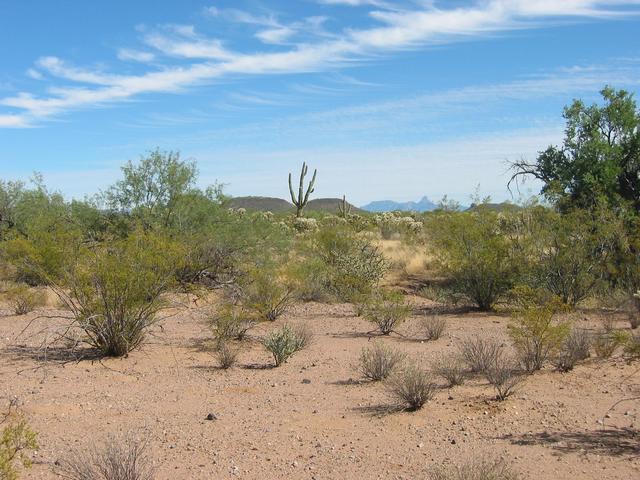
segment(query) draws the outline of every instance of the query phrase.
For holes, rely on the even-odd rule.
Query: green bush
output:
[[[398,292],[381,292],[372,297],[364,310],[364,317],[375,325],[378,331],[383,335],[388,335],[391,333],[410,316],[412,309],[410,305],[405,302],[403,295]]]
[[[29,426],[26,420],[17,415],[11,411],[12,403],[9,408],[9,412],[0,423],[5,425],[0,434],[0,480],[17,480],[20,466],[28,469],[31,465],[31,461],[27,454],[28,451],[37,449],[38,445],[36,439],[36,435]]]
[[[550,293],[561,299],[564,304],[574,306],[594,293],[605,285],[605,277],[609,258],[613,256],[618,239],[618,232],[621,228],[614,219],[581,211],[574,211],[561,215],[548,210],[543,217],[539,219],[540,224],[534,243],[534,281],[537,286],[547,289]]]
[[[491,310],[519,280],[525,259],[519,246],[520,236],[512,235],[509,214],[499,214],[481,204],[473,212],[445,213],[434,215],[429,225],[429,230],[432,242],[435,247],[441,274],[450,280],[451,289],[456,293],[465,296],[483,310]]]
[[[515,347],[522,366],[528,372],[533,372],[542,368],[545,362],[557,354],[571,331],[571,325],[567,322],[557,322],[554,317],[558,310],[557,306],[553,304],[542,306],[529,306],[516,313],[512,323],[508,325],[508,332]]]
[[[161,296],[174,285],[175,274],[183,254],[180,247],[171,241],[155,235],[138,233],[125,240],[115,240],[105,245],[83,249],[75,259],[69,259],[70,265],[61,283],[54,285],[54,289],[63,303],[74,313],[76,323],[85,333],[89,344],[106,356],[123,356],[139,346],[144,340],[149,327],[157,321],[156,314],[166,305]]]
[[[263,341],[263,346],[272,354],[276,368],[287,361],[292,355],[308,346],[312,341],[313,337],[309,329],[301,325],[291,326],[285,325],[268,335]]]
[[[356,234],[347,227],[334,227],[321,230],[315,237],[315,249],[327,268],[328,272],[328,289],[341,300],[349,301],[356,295],[369,293],[378,285],[386,270],[385,262],[382,254],[378,248],[365,238]]]
[[[293,303],[294,297],[294,290],[292,286],[284,282],[279,276],[279,272],[275,269],[264,265],[262,268],[255,268],[249,271],[242,294],[241,300],[243,307],[251,311],[255,312],[259,319],[270,321],[274,321],[282,315],[290,308]]]
[[[244,340],[248,330],[255,326],[256,322],[255,315],[248,312],[243,307],[230,304],[226,304],[215,313],[214,313],[209,321],[210,326],[217,341],[234,340]]]

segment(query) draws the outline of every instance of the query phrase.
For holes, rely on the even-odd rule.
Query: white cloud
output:
[[[170,25],[144,35],[144,43],[166,56],[197,60],[187,65],[164,64],[155,70],[137,75],[119,75],[72,67],[57,57],[44,57],[37,62],[38,67],[59,78],[79,84],[62,88],[50,87],[46,95],[40,97],[26,91],[0,100],[0,105],[20,110],[7,115],[2,112],[4,124],[26,125],[38,120],[78,108],[125,100],[149,92],[179,92],[184,88],[232,74],[258,75],[263,74],[282,74],[317,71],[337,67],[359,58],[427,44],[441,43],[514,29],[534,27],[543,22],[547,25],[556,18],[594,18],[638,14],[639,1],[607,0],[543,0],[539,2],[524,0],[485,0],[463,7],[439,9],[428,3],[413,10],[372,12],[371,17],[377,26],[334,33],[331,39],[322,37],[296,44],[284,51],[243,53],[227,50],[221,40],[201,37],[191,25]],[[208,12],[234,21],[268,28],[257,33],[265,42],[280,43],[293,34],[286,29],[300,28],[281,25],[273,15],[256,15],[236,9],[217,10]]]
[[[363,6],[372,6],[380,8],[385,8],[393,6],[388,2],[380,0],[318,0],[318,3],[322,4],[331,5],[340,5],[356,7]]]
[[[153,61],[155,59],[155,55],[153,53],[132,49],[124,48],[118,49],[117,55],[118,59],[125,61],[129,61],[142,62],[144,63]]]

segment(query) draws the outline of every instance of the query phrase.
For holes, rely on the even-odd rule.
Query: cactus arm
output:
[[[317,172],[317,168],[314,172],[312,179],[308,187],[304,200],[304,204],[303,206],[307,204],[310,194],[314,192],[314,188]]]
[[[296,200],[292,185],[292,177],[290,172],[289,174],[288,181],[289,185],[289,189],[291,197],[292,203],[295,205],[297,205],[298,201]]]

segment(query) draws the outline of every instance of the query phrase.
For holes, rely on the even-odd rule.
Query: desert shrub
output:
[[[264,268],[251,270],[246,281],[241,300],[243,306],[247,309],[254,311],[261,320],[274,321],[286,312],[292,305],[294,298],[294,290],[290,285],[286,285],[278,276],[278,272],[266,266]]]
[[[293,326],[285,325],[268,335],[263,341],[264,347],[272,354],[274,361],[276,367],[287,361],[292,355],[308,346],[311,342],[313,337],[309,329],[301,325]]]
[[[580,361],[587,359],[590,355],[591,339],[587,331],[574,328],[564,341],[554,361],[554,365],[558,371],[566,372],[572,370],[576,364]]]
[[[20,467],[27,468],[31,467],[31,461],[27,454],[28,451],[37,449],[38,445],[36,439],[36,435],[31,429],[26,420],[15,413],[11,411],[13,403],[9,407],[9,411],[0,422],[0,427],[3,423],[4,426],[0,432],[0,480],[17,480]]]
[[[412,363],[406,363],[403,367],[397,370],[385,380],[385,386],[388,394],[395,403],[410,411],[414,411],[420,409],[426,402],[432,398],[436,389],[436,385],[433,381],[429,373]]]
[[[215,339],[219,341],[232,340],[243,340],[246,336],[247,332],[256,324],[255,316],[248,312],[240,306],[235,306],[231,304],[226,304],[218,311],[213,314],[209,322],[209,324],[213,332]]]
[[[376,325],[378,331],[383,335],[388,335],[407,319],[411,313],[411,307],[404,300],[402,295],[398,292],[382,292],[377,295],[373,296],[364,311],[365,318]]]
[[[518,372],[516,360],[505,354],[501,351],[486,368],[483,373],[487,381],[493,386],[496,391],[496,399],[500,401],[504,400],[514,393],[515,389],[523,380],[523,376]]]
[[[370,293],[376,287],[386,271],[386,265],[381,251],[372,243],[361,236],[356,235],[351,229],[345,227],[323,228],[315,237],[315,249],[327,268],[328,274],[328,289],[341,300],[350,301],[354,295]]]
[[[454,290],[450,285],[442,284],[429,284],[420,288],[417,293],[422,297],[435,302],[450,306],[456,306],[464,299],[462,295]]]
[[[632,310],[629,315],[629,319],[632,329],[637,329],[640,325],[640,291],[639,291],[632,295]]]
[[[458,347],[462,359],[472,373],[483,373],[489,366],[494,364],[496,360],[501,354],[503,348],[501,342],[493,338],[474,337],[463,340]]]
[[[605,330],[594,336],[593,343],[593,348],[598,358],[606,359],[610,358],[615,353],[617,349],[625,343],[626,337],[623,332],[612,330],[609,331]]]
[[[632,335],[629,335],[627,339],[624,344],[624,356],[626,360],[630,362],[640,359],[640,334],[636,333]]]
[[[291,266],[287,273],[289,278],[295,284],[296,296],[301,300],[307,302],[311,301],[322,302],[330,300],[331,296],[329,286],[330,285],[328,268],[324,262],[318,257],[311,256],[308,258],[304,258],[296,262],[292,262]]]
[[[504,220],[506,214],[497,214],[484,205],[479,205],[471,212],[460,212],[439,214],[433,217],[429,230],[437,254],[442,275],[450,279],[452,289],[457,293],[465,296],[483,310],[490,310],[513,286],[519,278],[524,259],[517,246],[518,235],[510,235]]]
[[[519,357],[522,366],[528,373],[541,369],[546,361],[557,353],[570,332],[570,324],[566,322],[557,322],[554,318],[558,308],[553,304],[548,304],[544,306],[529,306],[516,313],[514,320],[508,327],[508,331]]]
[[[45,305],[46,301],[46,296],[44,291],[37,289],[28,287],[27,285],[22,284],[10,287],[5,294],[5,296],[10,307],[16,315],[23,315],[28,313],[39,307]]]
[[[436,375],[445,379],[448,387],[454,387],[463,384],[467,376],[464,363],[461,359],[459,355],[442,355],[436,359],[431,368],[431,369]]]
[[[440,467],[433,470],[429,476],[429,480],[517,480],[521,478],[504,460],[498,459],[476,458],[461,465],[446,467]]]
[[[123,240],[115,240],[105,245],[81,250],[75,259],[70,259],[71,264],[61,284],[53,284],[54,289],[61,300],[73,313],[76,323],[86,334],[88,343],[106,356],[123,356],[143,343],[148,330],[157,320],[156,314],[166,305],[161,297],[173,284],[176,269],[179,265],[180,249],[175,243],[158,236],[140,233]]]
[[[577,210],[561,214],[546,210],[537,233],[534,252],[534,275],[536,283],[561,299],[564,304],[574,306],[602,287],[608,259],[613,255],[617,239],[617,228],[611,218],[604,218],[589,212]]]
[[[57,470],[62,477],[71,480],[152,480],[155,476],[155,471],[147,451],[147,442],[137,440],[130,435],[125,438],[109,438],[104,445],[92,445],[71,454],[66,458],[60,460]]]
[[[421,331],[424,332],[424,338],[429,341],[434,340],[438,340],[442,336],[446,329],[447,325],[446,319],[438,316],[429,316],[422,319],[420,323]]]
[[[239,349],[233,347],[226,341],[221,341],[217,343],[215,353],[216,358],[221,368],[227,369],[236,364],[237,358],[239,354]]]
[[[403,352],[387,346],[383,343],[375,342],[371,348],[363,348],[360,358],[359,370],[366,379],[374,381],[379,381],[388,377],[392,372],[396,368],[403,362],[406,356]]]

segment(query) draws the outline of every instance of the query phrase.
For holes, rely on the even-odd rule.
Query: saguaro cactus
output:
[[[343,195],[343,200],[339,203],[338,208],[340,216],[346,219],[350,214],[351,212],[351,206],[346,200],[346,195]]]
[[[306,192],[303,197],[304,187],[304,179],[308,171],[308,166],[303,161],[303,164],[300,176],[298,195],[296,199],[292,184],[292,176],[289,172],[288,182],[289,180],[289,188],[292,202],[296,207],[296,217],[303,217],[303,211],[308,202],[310,194],[314,192],[314,186],[318,169],[314,170],[313,176],[307,188]]]

